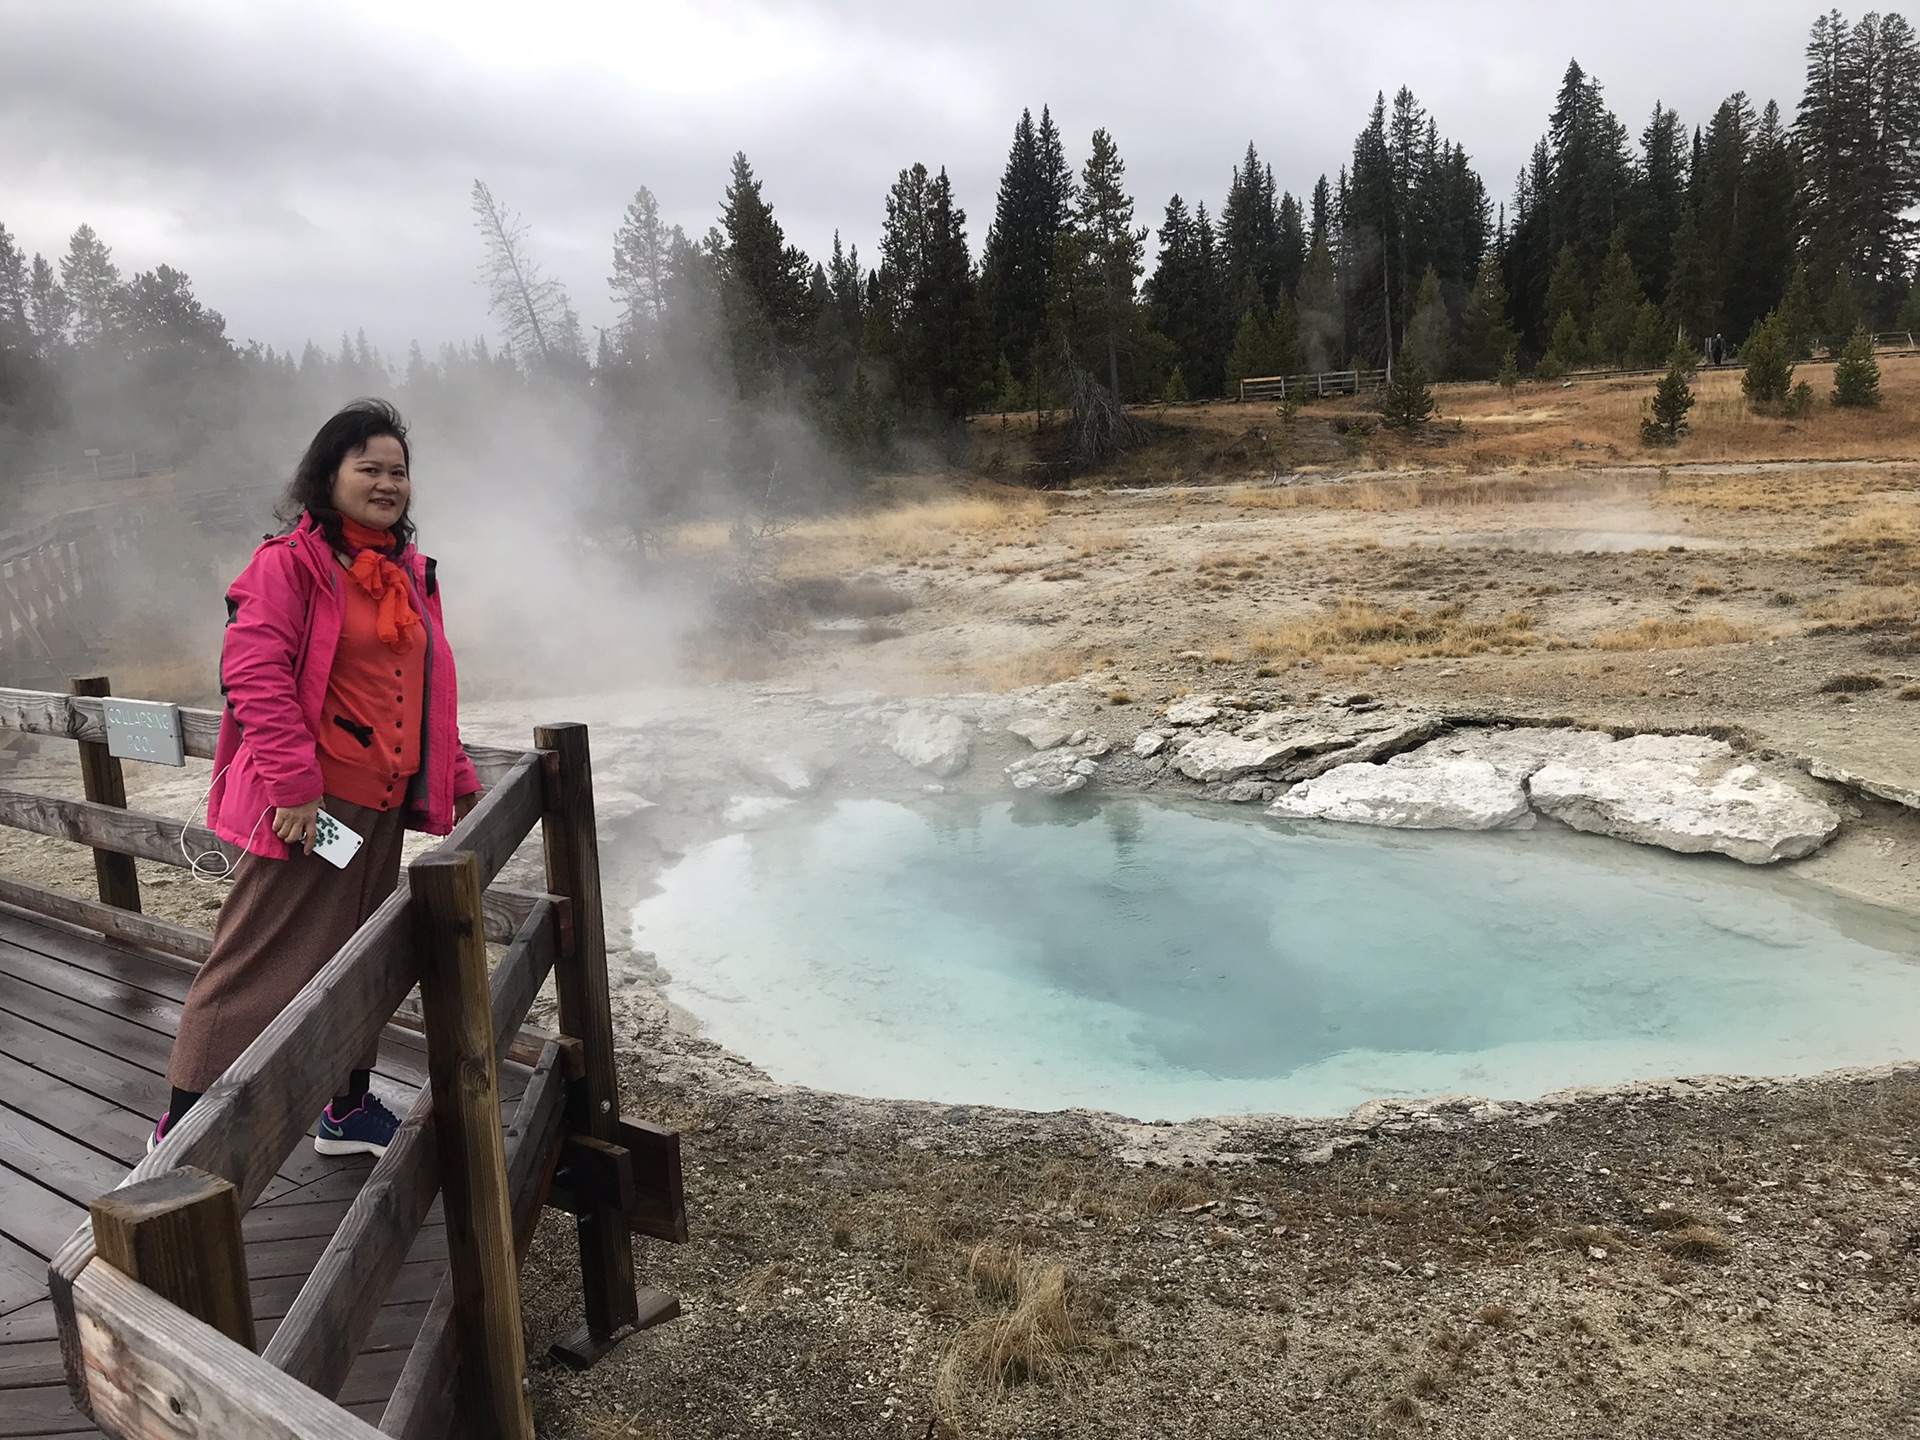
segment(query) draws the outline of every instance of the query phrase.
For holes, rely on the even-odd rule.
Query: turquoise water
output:
[[[1685,857],[1549,827],[1526,833],[1465,834],[1280,823],[1241,811],[1127,800],[1008,803],[940,797],[909,804],[860,799],[803,808],[772,828],[721,839],[688,853],[635,910],[636,942],[669,972],[668,995],[703,1021],[710,1035],[782,1081],[859,1094],[1049,1109],[1083,1105],[1151,1119],[1241,1112],[1338,1113],[1368,1098],[1463,1093],[1527,1099],[1564,1086],[1707,1072],[1786,1074],[1912,1057],[1920,990],[1920,928],[1898,915],[1716,857]]]

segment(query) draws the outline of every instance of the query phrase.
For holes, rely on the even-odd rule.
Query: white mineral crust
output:
[[[899,718],[888,733],[887,743],[896,755],[910,765],[943,778],[957,774],[968,766],[971,752],[971,735],[964,721],[956,716],[923,710],[913,710]]]
[[[1578,829],[1684,852],[1720,852],[1750,864],[1766,864],[1811,854],[1836,833],[1843,819],[1834,807],[1752,764],[1738,762],[1727,743],[1703,737],[1642,735],[1597,748],[1587,756],[1548,763],[1532,776],[1529,786],[1534,807]]]
[[[1482,830],[1512,827],[1531,818],[1525,787],[1486,759],[1434,755],[1414,763],[1405,755],[1388,764],[1347,763],[1301,783],[1271,803],[1268,814],[1290,818],[1311,818],[1398,828]]]

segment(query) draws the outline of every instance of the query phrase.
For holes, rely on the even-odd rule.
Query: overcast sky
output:
[[[1794,111],[1814,4],[1759,0],[1327,0],[1312,4],[1014,1],[748,4],[740,0],[425,4],[396,0],[136,0],[0,0],[0,223],[53,259],[77,223],[92,223],[126,273],[165,262],[186,270],[235,337],[286,347],[360,328],[389,353],[489,331],[467,196],[477,175],[533,225],[538,255],[566,284],[589,326],[611,321],[605,281],[612,233],[635,187],[652,187],[669,219],[698,234],[716,220],[732,152],[746,151],[791,241],[824,255],[835,229],[872,258],[888,184],[913,161],[950,170],[977,254],[1019,110],[1050,103],[1077,167],[1096,126],[1111,130],[1127,164],[1140,222],[1156,225],[1172,192],[1216,206],[1249,139],[1297,195],[1346,159],[1376,91],[1410,85],[1449,137],[1465,145],[1496,202],[1507,198],[1571,57],[1602,79],[1610,104],[1636,136],[1657,99],[1698,125],[1735,89]]]

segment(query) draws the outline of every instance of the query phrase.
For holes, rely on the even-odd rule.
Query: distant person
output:
[[[444,634],[434,563],[414,549],[408,433],[399,413],[383,401],[362,399],[323,424],[298,464],[280,512],[290,531],[264,541],[227,593],[228,618],[220,662],[223,708],[207,820],[218,836],[244,850],[218,918],[213,949],[188,991],[169,1065],[170,1101],[149,1142],[149,1151],[394,891],[407,827],[444,835],[477,801],[480,783],[458,737],[455,665]],[[338,1057],[342,1086],[319,1118],[314,1147],[322,1154],[383,1154],[399,1121],[369,1088],[375,1053],[371,1044],[364,1055]],[[360,846],[342,867],[313,852],[328,818],[360,838]]]

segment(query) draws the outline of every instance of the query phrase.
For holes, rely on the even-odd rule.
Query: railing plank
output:
[[[122,764],[103,742],[84,740],[77,743],[86,800],[126,810],[127,806]],[[98,894],[103,903],[136,913],[142,909],[138,878],[132,857],[98,849],[94,853]],[[112,692],[107,676],[73,678],[69,685],[74,696],[105,697]]]
[[[560,1143],[565,1093],[559,1046],[551,1041],[544,1048],[506,1133],[508,1187],[512,1200],[516,1254],[523,1258],[531,1243]],[[452,1327],[453,1301],[451,1280],[442,1280],[381,1421],[381,1433],[397,1440],[438,1440],[448,1434],[452,1415],[452,1380],[456,1361]]]
[[[513,1046],[522,1023],[559,955],[555,906],[543,899],[528,917],[500,962],[495,966],[490,982],[491,1017],[494,1031],[496,1061],[504,1058]]]
[[[107,739],[104,708],[99,698],[66,696],[40,691],[0,688],[0,728],[76,740],[103,742]],[[212,759],[219,728],[220,711],[181,707],[184,746],[187,754],[204,759]]]
[[[174,819],[82,800],[76,800],[0,788],[0,824],[181,868],[192,867],[187,854],[202,855],[212,851],[236,862],[242,852],[202,826]]]
[[[415,950],[418,956],[451,1280],[454,1288],[454,1327],[461,1363],[457,1410],[464,1428],[480,1440],[533,1440],[532,1414],[523,1385],[526,1369],[510,1191],[507,1187],[481,907],[482,878],[476,853],[435,851],[408,866]]]
[[[538,752],[517,752],[517,760],[435,851],[443,855],[468,850],[476,856],[482,889],[489,885],[541,818],[543,805],[541,758]]]
[[[258,1440],[378,1440],[379,1431],[269,1365],[266,1361],[95,1258],[76,1276],[71,1288],[71,1300],[92,1419],[119,1440],[176,1440],[183,1435],[254,1437]]]
[[[437,1192],[439,1176],[432,1125],[432,1093],[422,1091],[386,1151],[373,1168],[263,1354],[269,1363],[329,1398],[337,1396],[383,1302],[387,1287],[412,1245]]]
[[[431,1093],[422,1092],[384,1156],[377,1162],[265,1352],[267,1360],[325,1395],[336,1396],[382,1303],[386,1283],[406,1255],[440,1184],[433,1140]],[[497,1061],[514,1046],[522,1019],[553,964],[557,949],[554,903],[538,899],[506,955],[494,968],[489,988]]]
[[[202,932],[5,876],[0,874],[0,902],[93,930],[112,938],[147,947],[196,962],[204,962],[211,952],[212,936]]]

